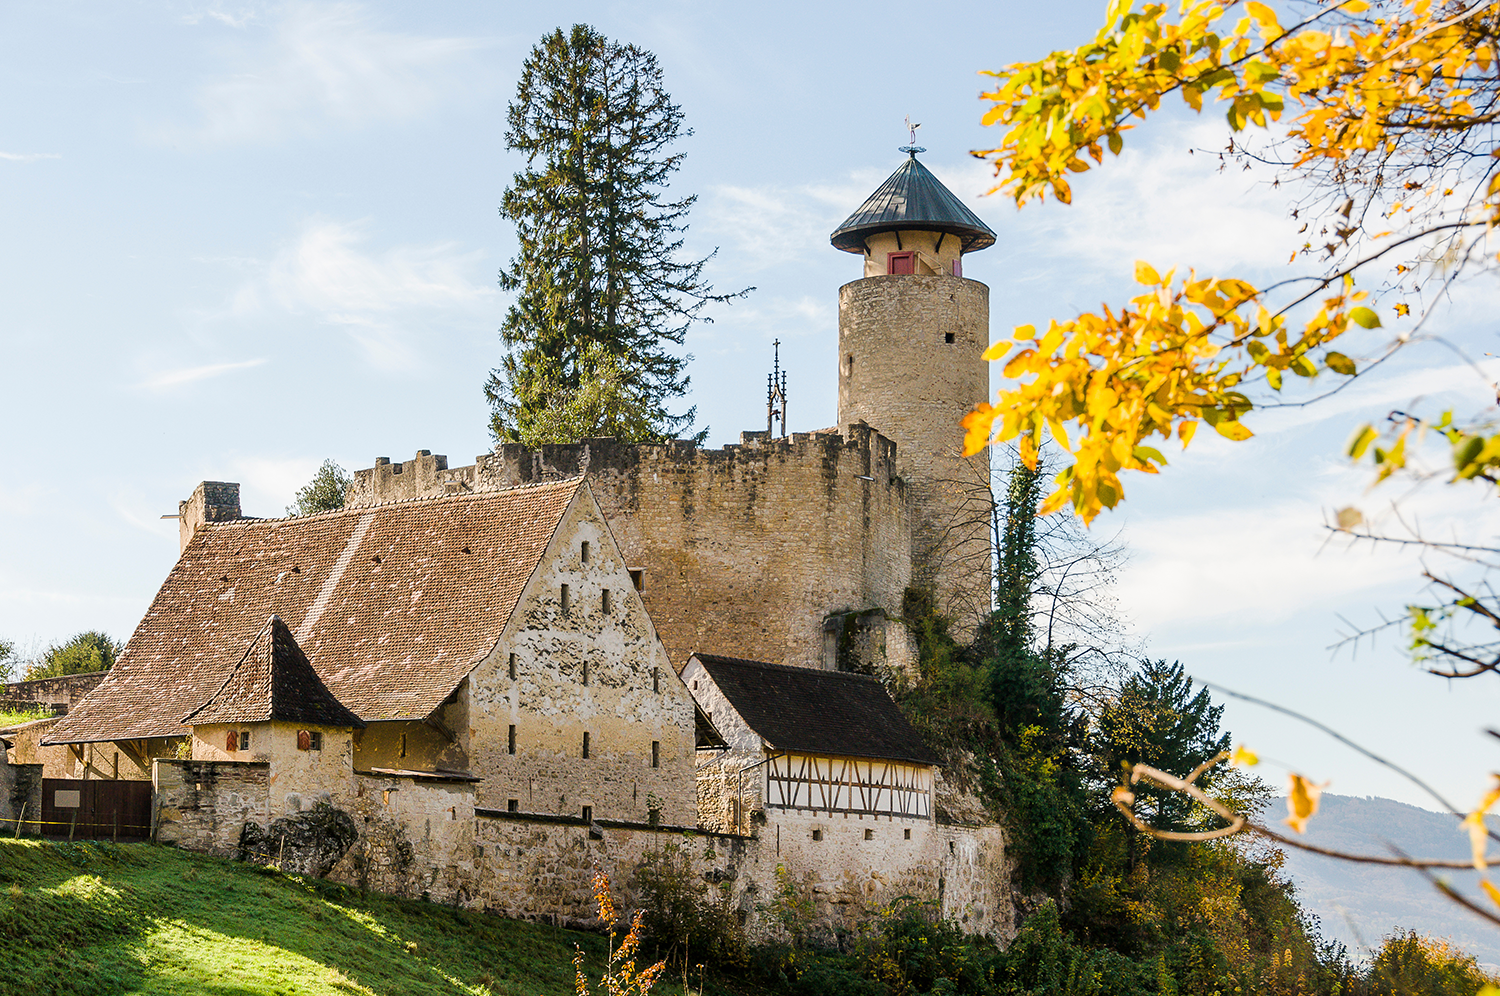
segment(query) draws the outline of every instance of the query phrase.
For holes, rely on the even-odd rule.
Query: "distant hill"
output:
[[[1410,928],[1435,937],[1449,939],[1484,963],[1500,966],[1500,929],[1456,905],[1413,870],[1348,863],[1287,847],[1286,870],[1306,908],[1321,918],[1324,936],[1344,942],[1353,957],[1363,958],[1396,928]],[[1466,860],[1471,856],[1468,839],[1455,817],[1378,797],[1355,798],[1326,794],[1303,839],[1312,845],[1356,853],[1392,856],[1391,845],[1414,857]],[[1478,891],[1476,872],[1447,872],[1450,882],[1466,894]],[[1265,815],[1274,823],[1286,817],[1284,800],[1275,801]]]

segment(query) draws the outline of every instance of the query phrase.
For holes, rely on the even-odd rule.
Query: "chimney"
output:
[[[186,549],[198,527],[207,522],[229,521],[241,518],[239,483],[205,481],[197,485],[189,499],[179,503],[180,552]]]

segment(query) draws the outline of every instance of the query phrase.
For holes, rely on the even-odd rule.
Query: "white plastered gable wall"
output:
[[[476,786],[478,807],[579,817],[587,806],[592,817],[646,822],[655,807],[663,824],[691,825],[696,821],[693,776],[694,710],[692,698],[674,670],[630,576],[629,568],[586,482],[567,507],[494,649],[469,675],[469,741],[474,773],[484,779]],[[589,734],[589,757],[583,757],[584,733]],[[509,751],[514,726],[515,754]]]

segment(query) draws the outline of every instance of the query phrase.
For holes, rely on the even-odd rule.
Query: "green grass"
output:
[[[39,707],[34,709],[12,710],[0,710],[0,730],[13,726],[52,716],[51,708]]]
[[[0,839],[0,996],[130,996],[322,996],[326,994],[528,996],[572,993],[574,943],[584,948],[594,981],[604,957],[604,938],[427,903],[402,900],[148,844],[64,843]],[[681,987],[662,985],[654,992],[678,995]],[[708,994],[732,992],[709,983]]]

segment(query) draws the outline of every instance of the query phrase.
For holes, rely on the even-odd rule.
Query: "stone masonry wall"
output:
[[[906,895],[933,902],[966,930],[1003,942],[1013,938],[1017,927],[1009,898],[1009,868],[1003,856],[1003,832],[997,827],[972,828],[932,824],[926,820],[832,818],[774,811],[753,837],[719,833],[682,833],[681,829],[606,825],[593,833],[580,822],[550,821],[481,812],[476,822],[476,871],[473,904],[507,916],[540,920],[567,926],[595,927],[598,922],[590,886],[595,869],[608,873],[617,905],[626,912],[642,903],[637,872],[650,853],[659,861],[670,846],[693,880],[713,883],[715,898],[737,912],[753,940],[775,934],[762,909],[777,894],[781,876],[813,903],[816,933],[867,928],[876,911]]]
[[[41,764],[10,764],[4,751],[0,749],[0,831],[9,835],[17,833],[17,821],[25,820],[20,832],[35,831],[38,827],[29,825],[41,817],[43,769]]]
[[[423,452],[400,466],[383,459],[373,468],[357,471],[347,499],[349,507],[457,491],[486,490],[585,473],[630,569],[643,570],[644,602],[675,667],[695,649],[809,667],[834,666],[825,657],[824,619],[832,612],[878,608],[898,618],[902,595],[911,578],[911,549],[907,489],[896,473],[894,444],[867,426],[855,424],[844,433],[796,433],[788,440],[768,440],[763,432],[742,434],[743,443],[709,451],[685,442],[640,447],[602,438],[533,451],[508,443],[466,467],[448,469],[446,458]],[[908,640],[883,641],[894,666],[905,666],[911,654]]]
[[[597,505],[582,491],[554,534],[552,545],[522,595],[506,629],[489,657],[471,673],[468,683],[468,741],[473,773],[484,779],[476,786],[479,806],[505,810],[513,799],[519,811],[578,817],[587,806],[594,818],[646,821],[653,803],[666,823],[690,823],[694,817],[694,705],[668,659]],[[582,755],[585,734],[589,741],[588,756]],[[513,727],[516,753],[509,752]]]
[[[263,826],[269,822],[269,764],[260,762],[200,761],[159,759],[153,764],[155,841],[222,857],[236,857],[244,823],[251,820]]]
[[[357,774],[355,796],[341,805],[353,818],[361,836],[329,873],[329,880],[395,895],[461,905],[474,905],[474,784],[467,781]]]
[[[28,681],[12,682],[0,686],[0,709],[23,708],[30,704],[53,706],[56,713],[63,714],[97,686],[108,672],[96,671]]]

